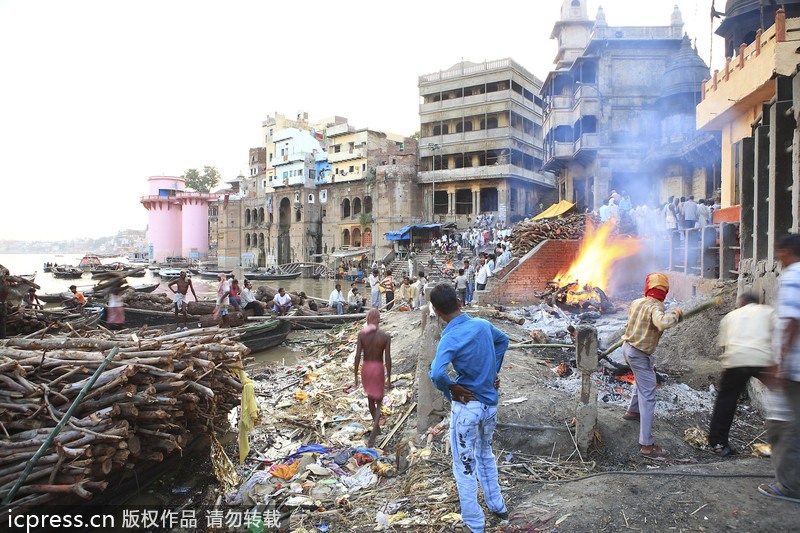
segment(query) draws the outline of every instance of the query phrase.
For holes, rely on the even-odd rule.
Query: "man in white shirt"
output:
[[[331,293],[329,297],[329,303],[330,307],[337,309],[337,314],[342,315],[344,310],[344,306],[348,303],[345,299],[341,291],[341,284],[337,283],[334,290]]]
[[[293,304],[290,296],[286,294],[285,289],[281,287],[278,292],[274,298],[274,310],[276,314],[281,315],[286,315],[291,308]]]
[[[368,279],[368,284],[370,285],[371,291],[370,295],[371,299],[371,307],[380,309],[381,305],[380,280],[378,268],[373,268],[372,272]]]
[[[243,289],[240,295],[242,309],[247,310],[252,310],[255,316],[263,316],[266,305],[265,303],[258,301],[252,293],[252,285],[249,280],[245,280]]]
[[[365,302],[361,297],[359,293],[358,288],[352,287],[348,294],[347,298],[348,304],[348,313],[361,313]]]
[[[488,262],[484,264],[482,259],[482,264],[479,269],[475,276],[476,288],[477,291],[481,291],[485,290],[488,279],[492,275],[491,268]]]
[[[724,457],[734,453],[729,443],[729,435],[739,397],[744,390],[750,378],[759,378],[775,364],[772,348],[772,341],[775,322],[775,315],[772,307],[759,304],[757,295],[750,293],[743,293],[737,301],[738,308],[725,316],[721,321],[718,343],[723,349],[722,364],[724,369],[719,382],[717,396],[710,424],[708,443],[712,452]]]

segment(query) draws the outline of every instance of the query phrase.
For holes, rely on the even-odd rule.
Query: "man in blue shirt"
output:
[[[485,320],[471,318],[461,312],[455,289],[449,284],[438,284],[430,293],[429,300],[437,316],[446,322],[429,375],[434,384],[451,403],[451,446],[453,457],[453,471],[459,494],[463,522],[473,533],[482,533],[485,527],[484,514],[477,500],[477,483],[479,479],[487,506],[499,518],[506,520],[508,515],[498,482],[496,461],[491,448],[492,439],[497,420],[499,373],[509,341],[505,334]],[[447,369],[451,363],[457,374],[455,382],[448,376]]]

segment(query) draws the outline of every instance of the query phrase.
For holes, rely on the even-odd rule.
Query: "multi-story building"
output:
[[[420,109],[420,169],[418,180],[422,188],[425,220],[440,222],[455,222],[461,227],[473,224],[479,215],[493,215],[494,220],[511,223],[537,210],[544,197],[554,190],[554,177],[542,172],[542,114],[539,93],[542,82],[510,58],[481,63],[461,62],[446,70],[420,76],[418,82],[421,100]]]
[[[356,129],[348,124],[346,118],[334,116],[312,125],[304,112],[293,121],[277,113],[262,123],[265,146],[250,149],[250,173],[238,179],[236,192],[229,197],[227,210],[219,208],[219,257],[226,257],[224,266],[283,264],[294,262],[315,262],[324,256],[341,250],[366,248],[372,254],[382,254],[389,245],[383,237],[384,233],[413,221],[419,221],[418,188],[416,184],[416,141],[402,136],[365,129]],[[239,231],[235,246],[229,233]]]
[[[563,0],[560,20],[556,22],[551,36],[559,41],[554,70],[548,74],[541,91],[544,101],[544,169],[558,173],[559,197],[593,209],[605,202],[612,190],[629,193],[635,203],[664,201],[669,195],[707,197],[714,193],[719,148],[717,135],[695,134],[695,109],[703,79],[708,78],[708,70],[684,34],[681,14],[676,5],[668,26],[621,27],[608,25],[603,10],[599,8],[595,21],[588,18],[586,0]]]

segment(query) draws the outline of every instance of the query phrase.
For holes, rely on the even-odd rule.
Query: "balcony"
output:
[[[340,135],[353,132],[356,129],[353,127],[348,125],[347,123],[343,123],[326,128],[326,135],[329,137]]]
[[[455,182],[479,179],[496,179],[512,177],[523,179],[532,183],[548,186],[555,186],[554,181],[551,175],[546,175],[509,164],[492,165],[454,169],[438,169],[434,171],[418,172],[418,182],[423,183],[436,183]]]
[[[511,135],[511,127],[500,127],[498,128],[488,129],[434,136],[420,138],[419,144],[420,148],[420,156],[425,157],[433,155],[432,151],[427,147],[429,143],[434,143],[442,147],[449,145],[453,145],[474,142],[478,142],[496,139],[508,139]]]
[[[521,95],[510,89],[467,96],[459,98],[454,98],[427,103],[420,104],[419,109],[420,115],[464,108],[474,107],[499,102],[512,101],[532,112],[536,112],[537,108],[531,101],[527,100]]]
[[[340,152],[328,152],[328,162],[332,164],[339,162],[357,159],[367,158],[367,148],[355,148],[351,151],[347,148],[344,147]]]
[[[285,155],[276,155],[271,162],[273,167],[279,167],[279,166],[300,161],[305,161],[308,154],[301,152],[296,152]]]
[[[576,155],[580,152],[584,150],[597,150],[599,147],[599,135],[596,133],[584,133],[575,141],[573,149],[573,154]]]

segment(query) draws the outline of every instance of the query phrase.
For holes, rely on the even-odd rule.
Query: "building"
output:
[[[599,7],[595,21],[588,18],[586,0],[564,0],[559,21],[555,24],[551,37],[559,41],[554,67],[545,80],[541,92],[544,103],[544,169],[558,174],[559,196],[583,207],[596,208],[607,200],[612,190],[629,193],[635,203],[663,201],[670,195],[704,198],[713,194],[715,169],[719,150],[717,138],[714,134],[696,135],[694,108],[699,100],[702,81],[709,77],[708,70],[684,34],[681,14],[676,5],[668,26],[621,27],[608,25],[603,10]]]
[[[738,224],[740,262],[738,272],[740,288],[754,287],[768,301],[774,298],[779,268],[775,254],[775,244],[782,235],[800,230],[800,169],[796,163],[800,154],[800,85],[797,50],[800,45],[800,18],[787,19],[782,9],[776,12],[773,24],[763,32],[756,24],[760,22],[758,2],[729,2],[728,7],[735,21],[750,20],[753,41],[734,50],[735,56],[727,59],[722,71],[716,71],[704,87],[702,102],[697,107],[698,127],[705,131],[722,132],[722,203],[724,208],[719,214]],[[746,28],[723,23],[720,29],[727,41],[737,38]]]
[[[181,257],[203,259],[208,257],[209,245],[208,204],[217,199],[216,195],[185,190],[183,177],[170,176],[153,176],[148,179],[150,194],[142,197],[140,201],[149,213],[149,219],[147,236],[150,259],[161,262],[168,257]]]
[[[262,122],[264,146],[249,150],[249,174],[235,180],[235,192],[229,196],[227,210],[219,206],[217,222],[220,247],[220,266],[233,267],[240,265],[261,266],[302,262],[317,262],[336,252],[367,249],[371,254],[383,254],[391,247],[382,234],[393,229],[392,223],[403,225],[419,219],[418,190],[416,183],[417,141],[399,135],[352,127],[344,117],[332,116],[311,124],[306,113],[299,113],[294,120],[277,113]]]
[[[542,172],[542,103],[538,95],[542,82],[510,58],[481,63],[461,62],[446,70],[420,76],[418,82],[420,97],[420,169],[418,180],[422,188],[423,200],[423,215],[426,221],[454,222],[463,227],[474,224],[479,215],[491,215],[492,219],[508,225],[539,210],[539,204],[554,191],[555,182],[553,176]]]

